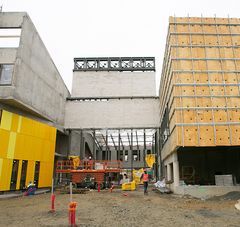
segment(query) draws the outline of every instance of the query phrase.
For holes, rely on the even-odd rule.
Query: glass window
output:
[[[5,64],[7,65],[0,65],[0,85],[10,85],[12,81],[13,67],[13,65],[9,64]]]

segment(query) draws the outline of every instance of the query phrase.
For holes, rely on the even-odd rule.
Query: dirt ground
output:
[[[78,226],[138,226],[206,226],[240,226],[240,211],[236,210],[234,206],[237,200],[219,200],[217,199],[204,201],[190,198],[184,198],[174,195],[164,195],[150,190],[148,195],[144,197],[142,189],[131,192],[126,192],[116,189],[111,193],[106,190],[99,193],[96,191],[90,191],[85,194],[73,194],[73,200],[77,202],[77,206],[76,221]],[[50,193],[46,194],[0,200],[0,226],[68,226],[68,211],[69,195],[65,194],[56,194],[56,213],[49,213],[50,205]]]

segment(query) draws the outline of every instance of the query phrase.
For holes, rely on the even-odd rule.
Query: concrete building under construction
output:
[[[29,181],[35,181],[39,187],[50,187],[53,174],[54,160],[67,159],[70,154],[82,158],[91,156],[98,160],[121,160],[123,168],[128,169],[146,167],[145,158],[146,154],[155,154],[156,160],[154,167],[156,179],[164,177],[174,192],[179,193],[191,192],[191,188],[184,185],[208,185],[208,193],[216,193],[216,186],[220,193],[239,188],[240,178],[240,111],[239,107],[240,89],[239,75],[240,57],[240,20],[228,18],[180,18],[170,17],[166,47],[158,96],[155,90],[155,57],[128,57],[74,58],[72,92],[69,92],[28,15],[24,13],[0,13],[0,107],[1,111],[0,126],[0,191],[20,189]]]
[[[228,18],[180,18],[170,17],[168,34],[159,92],[160,94],[160,124],[161,153],[164,171],[167,178],[172,184],[173,189],[177,192],[185,189],[180,183],[203,185],[215,185],[215,175],[230,175],[231,184],[240,182],[240,138],[239,134],[240,128],[240,96],[239,81],[240,51],[239,47],[240,41],[240,20]]]

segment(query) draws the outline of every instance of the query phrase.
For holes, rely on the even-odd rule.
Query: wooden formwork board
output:
[[[191,73],[173,73],[173,82],[176,83],[194,83],[194,81],[193,74]]]
[[[238,109],[234,109],[236,110],[228,110],[229,117],[229,121],[236,122],[240,122],[240,110]],[[239,132],[240,134],[240,131]]]
[[[213,97],[212,100],[212,105],[209,106],[216,107],[222,107],[220,108],[225,107],[226,107],[227,104],[226,101],[225,97]]]
[[[225,93],[226,91],[226,95],[238,96],[239,94],[239,86],[226,86]]]
[[[240,106],[240,95],[239,97],[235,97],[227,98],[227,105],[228,107],[232,107],[239,108]]]
[[[227,125],[221,126],[217,125],[216,127],[215,125],[216,131],[216,145],[230,145],[230,136],[229,127]]]
[[[224,83],[225,81],[226,85],[228,83],[236,83],[237,85],[237,78],[236,80],[237,76],[236,73],[223,73],[225,74],[219,73],[213,73],[209,74],[209,81],[211,84],[218,83]]]
[[[200,126],[199,129],[199,146],[214,146],[215,142],[214,137],[214,127],[209,125],[210,126]]]
[[[230,126],[231,130],[231,133],[232,145],[240,145],[240,125],[232,125]]]
[[[214,126],[208,125],[206,126],[198,126],[200,127],[194,126],[177,126],[176,129],[178,133],[178,140],[175,138],[181,146],[221,146],[240,145],[240,126],[238,125],[231,125],[229,128],[227,125],[223,126],[216,125],[214,130]]]
[[[229,119],[228,118],[228,114],[227,110],[223,110],[219,109],[221,110],[213,110],[215,111],[209,110],[175,110],[174,114],[172,115],[174,116],[171,120],[173,123],[175,120],[175,123],[210,123],[214,122],[216,123],[227,122],[231,120]],[[235,122],[240,120],[240,115],[239,113],[238,118],[233,115],[234,114],[230,115],[233,116],[231,121]]]
[[[208,80],[209,75],[206,73],[194,73],[194,78],[195,76],[196,83],[208,83],[209,79]]]

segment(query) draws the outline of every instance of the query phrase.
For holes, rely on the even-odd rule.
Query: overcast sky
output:
[[[215,14],[219,17],[240,17],[240,0],[229,0],[227,1],[215,0],[144,0],[42,0],[38,1],[32,0],[0,0],[0,5],[3,5],[3,11],[24,11],[28,12],[51,56],[70,91],[72,86],[73,57],[83,57],[142,56],[156,56],[157,70],[156,75],[158,88],[166,39],[168,20],[168,16],[188,16],[202,16],[200,15],[211,17]]]

